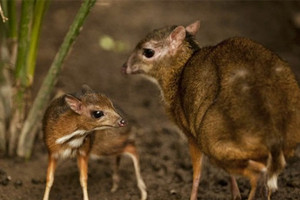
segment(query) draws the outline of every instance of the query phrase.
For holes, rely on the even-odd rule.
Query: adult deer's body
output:
[[[264,191],[262,196],[269,200],[272,191],[277,189],[277,177],[285,165],[285,157],[293,154],[294,149],[300,142],[300,92],[293,73],[287,63],[281,60],[278,56],[261,45],[245,38],[234,38],[228,39],[214,46],[200,48],[194,38],[199,28],[199,21],[186,27],[180,26],[165,27],[154,31],[139,43],[123,67],[124,72],[128,74],[142,73],[146,75],[160,87],[164,101],[166,110],[170,117],[187,136],[193,165],[193,187],[190,200],[196,200],[201,171],[203,153],[215,164],[232,175],[238,174],[248,178],[251,184],[251,189],[248,199],[253,200],[259,195],[258,187]],[[235,178],[231,175],[233,199],[241,199]]]

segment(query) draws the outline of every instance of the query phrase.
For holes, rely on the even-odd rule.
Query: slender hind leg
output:
[[[261,163],[254,161],[250,160],[248,161],[248,165],[243,171],[243,175],[249,178],[251,186],[251,189],[248,198],[248,200],[254,200],[259,198],[262,197],[262,199],[269,199],[268,196],[268,188],[266,184],[267,179],[266,175],[267,169],[265,165]]]
[[[190,200],[197,200],[197,196],[199,184],[200,183],[201,173],[202,167],[203,155],[198,146],[193,140],[189,140],[189,149],[191,157],[193,168],[193,181],[192,190],[190,198]]]
[[[82,188],[83,194],[83,198],[84,200],[88,200],[87,183],[87,179],[88,179],[87,175],[88,167],[88,157],[84,155],[78,154],[77,158],[77,162],[80,173],[80,183]]]
[[[240,200],[242,199],[240,193],[235,177],[232,175],[230,175],[231,191],[232,196],[232,200]]]
[[[119,171],[120,160],[121,156],[119,155],[118,154],[115,158],[115,162],[113,168],[112,182],[113,184],[111,190],[111,192],[115,192],[118,188],[120,177],[119,179],[118,169]]]
[[[126,155],[128,155],[132,160],[134,165],[137,182],[137,185],[141,193],[141,200],[146,200],[147,198],[147,193],[145,184],[140,173],[140,168],[138,154],[136,150],[136,148],[134,144],[128,144],[124,149],[123,153]]]
[[[44,195],[43,200],[48,200],[49,198],[49,194],[54,181],[54,176],[56,165],[57,159],[52,157],[51,153],[49,156],[49,158],[47,172],[46,183],[46,187]]]

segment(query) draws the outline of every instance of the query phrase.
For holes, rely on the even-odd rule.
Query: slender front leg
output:
[[[82,188],[83,194],[83,198],[84,200],[88,200],[87,183],[87,179],[88,179],[87,175],[88,167],[88,157],[86,155],[78,154],[77,158],[77,162],[80,173],[80,183]]]
[[[118,188],[119,182],[120,180],[118,170],[119,172],[120,159],[121,159],[120,155],[117,155],[115,158],[115,162],[113,167],[113,171],[112,180],[113,184],[111,190],[111,192],[115,192]]]
[[[48,200],[49,198],[49,194],[54,181],[54,175],[56,166],[56,162],[57,160],[55,158],[54,159],[50,153],[49,158],[47,172],[46,183],[46,187],[44,195],[43,200]]]
[[[203,158],[202,153],[199,148],[197,144],[193,139],[189,139],[188,141],[189,145],[189,149],[191,157],[193,168],[193,183],[192,190],[190,198],[190,200],[197,200],[197,196],[199,184],[200,182],[202,166],[202,162]]]
[[[123,153],[129,156],[132,160],[134,165],[137,182],[138,187],[141,193],[141,200],[145,200],[147,199],[147,195],[146,186],[143,180],[140,172],[140,168],[138,154],[136,150],[136,148],[134,144],[128,144],[124,149]]]
[[[240,200],[242,199],[240,193],[235,177],[232,175],[230,175],[231,190],[232,198],[234,200]]]

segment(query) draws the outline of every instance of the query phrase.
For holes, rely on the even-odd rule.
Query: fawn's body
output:
[[[259,44],[244,38],[234,38],[223,41],[215,46],[200,48],[194,38],[199,28],[199,21],[186,27],[180,26],[174,26],[155,30],[140,41],[128,60],[123,67],[123,71],[128,74],[143,73],[160,86],[166,110],[170,117],[181,129],[187,135],[193,167],[193,185],[190,200],[196,200],[198,187],[200,179],[203,153],[214,163],[232,175],[237,174],[247,177],[250,181],[252,188],[248,198],[250,200],[257,198],[258,189],[269,189],[268,195],[262,195],[270,200],[271,191],[277,190],[277,177],[285,165],[285,157],[293,154],[294,149],[300,142],[300,91],[294,76],[289,66],[276,55]],[[241,199],[235,178],[231,176],[233,200]],[[267,188],[263,186],[267,184]]]
[[[125,122],[116,111],[111,102],[107,97],[91,90],[88,86],[84,86],[81,93],[74,95],[64,95],[54,100],[47,109],[43,121],[44,140],[48,150],[49,158],[47,174],[46,189],[44,195],[44,200],[48,200],[50,191],[54,181],[54,176],[57,160],[63,158],[77,157],[77,161],[80,174],[80,182],[82,187],[84,200],[88,200],[87,183],[87,173],[89,156],[93,146],[95,147],[94,150],[98,153],[97,149],[101,149],[101,146],[105,144],[111,144],[109,149],[106,150],[112,152],[115,154],[122,154],[126,148],[126,138],[122,137],[122,141],[117,137],[113,140],[109,141],[101,140],[96,135],[107,134],[117,134],[122,131],[117,128],[125,126]],[[112,131],[107,132],[108,128]],[[133,145],[134,151],[136,147]],[[146,197],[144,193],[144,200]],[[124,149],[120,148],[121,145]],[[139,172],[139,167],[137,171]],[[124,131],[129,135],[125,130]]]
[[[133,128],[129,126],[117,129],[111,129],[96,131],[95,133],[94,144],[90,154],[92,158],[98,158],[104,156],[113,156],[115,160],[113,168],[113,173],[112,180],[113,184],[110,192],[114,192],[117,190],[119,183],[119,176],[118,171],[120,163],[121,156],[123,155],[127,156],[131,158],[134,166],[137,181],[137,185],[140,191],[141,195],[141,200],[146,200],[147,196],[146,187],[144,182],[140,173],[139,156],[136,148],[135,143],[133,136]]]

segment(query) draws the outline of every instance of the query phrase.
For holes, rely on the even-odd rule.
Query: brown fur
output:
[[[133,138],[130,138],[132,131],[129,127],[123,127],[125,128],[116,129],[112,129],[97,131],[95,132],[95,136],[94,143],[91,154],[94,154],[98,156],[115,156],[121,154],[126,146],[129,144],[134,144],[135,143]]]
[[[280,172],[284,166],[284,156],[292,155],[296,146],[300,143],[300,91],[294,76],[288,64],[281,59],[275,54],[261,45],[246,38],[232,38],[210,47],[199,48],[196,42],[187,30],[193,30],[194,35],[200,23],[195,23],[185,28],[186,37],[182,42],[176,34],[182,30],[183,26],[175,26],[156,30],[139,43],[123,68],[126,73],[143,73],[157,80],[158,84],[161,89],[165,104],[166,111],[174,122],[178,125],[188,138],[194,170],[198,172],[201,167],[196,163],[201,161],[202,151],[211,161],[231,174],[239,174],[248,177],[251,181],[252,189],[248,199],[254,199],[258,180],[270,178]],[[146,48],[153,48],[156,54],[150,58],[146,58],[142,50]],[[196,199],[195,191],[198,186],[194,186],[197,181],[195,177],[191,199]],[[253,163],[258,163],[259,169],[253,167]],[[240,199],[239,193],[232,198]],[[262,171],[267,168],[267,175]],[[160,44],[155,46],[151,43]],[[198,152],[194,150],[198,148]]]
[[[134,137],[134,131],[135,127],[129,126],[117,129],[113,129],[99,130],[95,132],[94,144],[91,151],[91,156],[96,158],[104,156],[114,156],[115,162],[113,169],[113,181],[112,179],[113,184],[111,190],[113,193],[117,190],[119,183],[119,175],[118,171],[121,157],[123,155],[128,155],[132,160],[134,165],[137,182],[137,185],[140,191],[141,195],[141,200],[146,200],[147,198],[146,186],[140,174],[139,157],[135,144]]]

